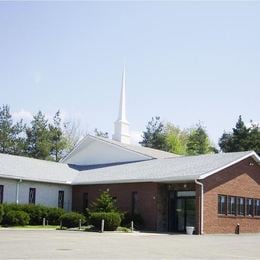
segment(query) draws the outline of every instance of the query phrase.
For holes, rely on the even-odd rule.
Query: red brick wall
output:
[[[256,164],[254,160],[250,158],[248,158],[235,165],[228,168],[216,174],[210,176],[203,180],[204,186],[204,233],[234,233],[238,222],[240,225],[240,232],[260,232],[260,217],[253,217],[219,216],[218,213],[218,194],[229,195],[260,199],[260,166]],[[254,163],[253,167],[250,163]]]
[[[100,191],[109,189],[111,195],[117,197],[117,203],[119,207],[122,211],[127,211],[131,212],[132,200],[132,192],[138,192],[138,210],[144,219],[145,223],[145,228],[151,230],[156,230],[156,226],[157,218],[156,220],[157,212],[156,202],[157,190],[157,183],[133,183],[129,184],[118,184],[96,185],[83,185],[73,186],[73,210],[82,211],[83,209],[83,194],[88,193],[89,204],[94,201],[99,197]]]

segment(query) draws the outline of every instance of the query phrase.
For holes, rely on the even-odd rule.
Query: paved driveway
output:
[[[260,259],[260,234],[256,235],[210,235],[198,236],[176,235],[141,233],[95,233],[68,231],[44,230],[0,230],[0,259],[85,259],[89,258],[104,259]]]

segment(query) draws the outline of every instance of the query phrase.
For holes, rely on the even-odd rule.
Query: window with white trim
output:
[[[245,198],[243,197],[238,197],[237,200],[237,215],[242,216],[246,215],[245,214]]]
[[[231,215],[236,215],[236,197],[234,196],[228,196],[228,214]]]
[[[36,188],[30,188],[29,191],[29,204],[35,204],[36,198]]]
[[[64,191],[62,190],[61,189],[58,193],[58,207],[60,208],[64,208]]]
[[[253,199],[251,198],[247,198],[246,203],[246,215],[249,216],[253,216]]]
[[[260,216],[260,199],[256,199],[255,202],[255,216]]]
[[[0,203],[3,203],[3,199],[4,189],[4,185],[0,185]]]

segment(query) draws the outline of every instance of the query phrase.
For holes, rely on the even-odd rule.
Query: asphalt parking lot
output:
[[[0,259],[260,259],[260,234],[224,235],[213,235],[195,236],[166,234],[142,233],[96,233],[69,231],[43,230],[18,230],[2,229],[0,232]]]

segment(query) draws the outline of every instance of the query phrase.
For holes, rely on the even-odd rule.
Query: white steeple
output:
[[[130,144],[129,125],[128,121],[126,119],[126,111],[125,94],[126,76],[125,67],[124,65],[122,80],[121,92],[120,101],[119,112],[118,119],[115,121],[114,126],[115,127],[114,134],[112,138],[117,141],[122,142],[120,143]]]

